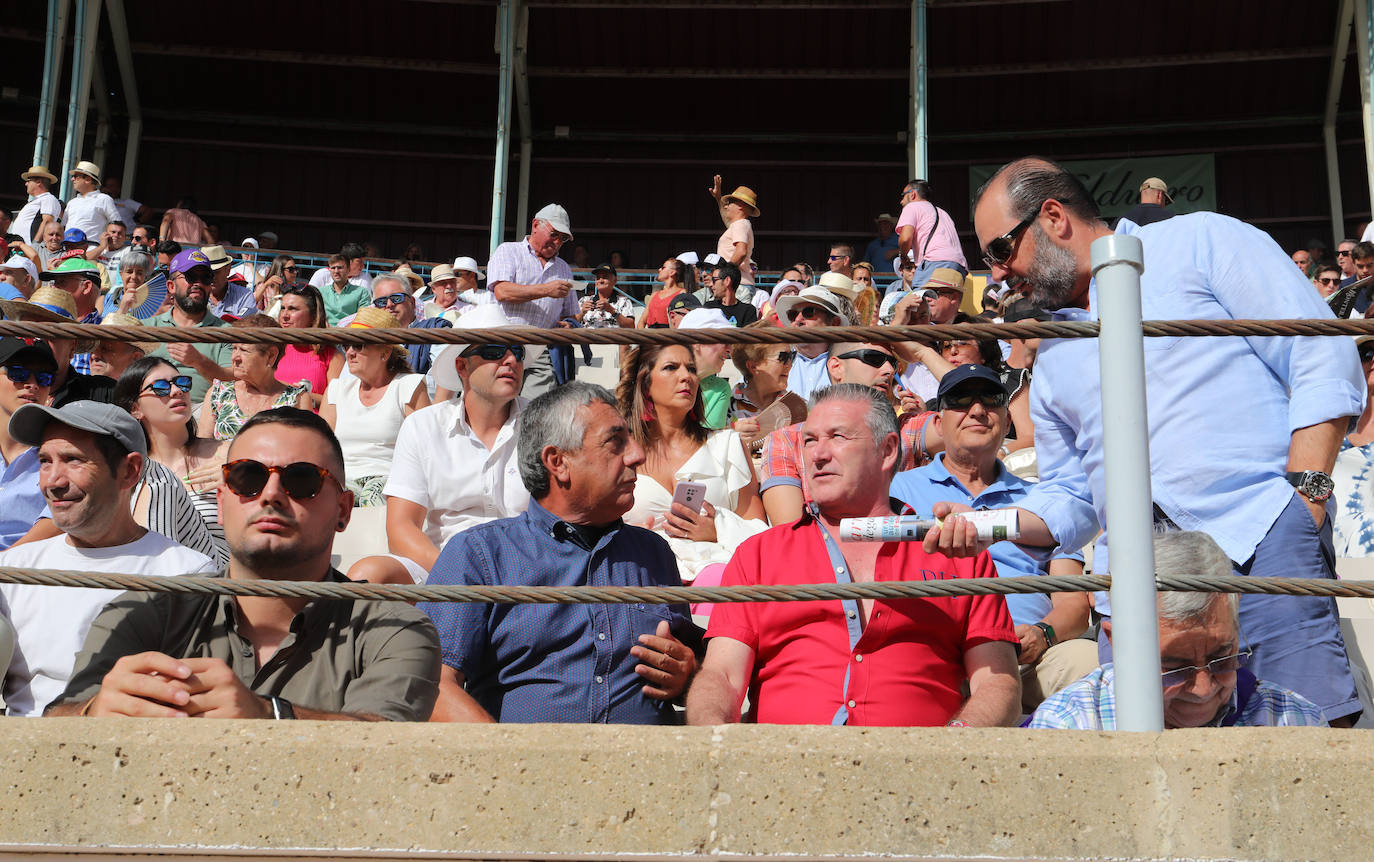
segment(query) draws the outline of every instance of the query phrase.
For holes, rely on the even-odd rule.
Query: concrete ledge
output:
[[[430,853],[475,858],[654,856],[751,857],[755,856],[1052,859],[1136,858],[1361,859],[1374,848],[1374,821],[1362,812],[1374,786],[1374,753],[1365,732],[1306,729],[1174,731],[1161,735],[994,730],[743,727],[673,729],[563,726],[360,725],[337,723],[11,719],[3,721],[0,846],[29,851],[76,847],[94,851],[197,852],[350,855],[357,851]]]

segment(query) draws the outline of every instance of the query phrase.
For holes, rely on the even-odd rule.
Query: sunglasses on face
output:
[[[1192,666],[1174,669],[1162,672],[1161,677],[1163,688],[1168,689],[1187,684],[1192,680],[1195,673],[1205,670],[1213,677],[1234,673],[1241,667],[1248,663],[1250,656],[1250,651],[1246,650],[1233,655],[1218,658],[1210,661],[1205,666]]]
[[[241,459],[222,465],[223,481],[231,491],[240,497],[255,498],[261,494],[272,474],[277,474],[283,490],[295,501],[313,499],[322,489],[326,477],[332,480],[342,493],[344,489],[342,483],[327,469],[308,462],[295,462],[285,466],[267,465],[252,459]]]
[[[508,350],[517,361],[523,362],[526,354],[525,345],[484,344],[471,347],[461,352],[460,356],[467,357],[475,355],[486,361],[495,361],[503,359]]]
[[[887,364],[891,364],[895,371],[895,360],[893,356],[877,349],[862,349],[841,354],[836,358],[843,359],[855,359],[872,368],[879,369]]]
[[[1362,363],[1374,360],[1374,347],[1362,348],[1359,352],[1359,358]]]
[[[961,393],[944,396],[940,399],[941,407],[945,409],[966,410],[972,407],[975,402],[987,408],[1005,407],[1009,401],[1006,393],[982,391],[984,392]]]
[[[1352,254],[1352,250],[1337,250],[1337,257],[1348,256]]]
[[[939,352],[943,353],[955,348],[972,346],[976,343],[972,340],[965,340],[952,340],[940,342],[938,345]]]
[[[192,386],[192,378],[188,375],[178,375],[171,378],[155,380],[145,385],[142,391],[146,393],[150,392],[159,397],[164,397],[170,394],[173,384],[184,393],[189,393]]]
[[[282,271],[293,272],[298,271],[298,266],[294,265],[289,266],[284,266]]]
[[[1319,283],[1327,285],[1338,285],[1341,279],[1334,277],[1323,277],[1318,279]]]
[[[396,305],[401,304],[406,300],[410,298],[410,295],[402,292],[398,292],[386,296],[375,298],[372,302],[372,306],[380,309],[384,309],[391,305]]]
[[[777,353],[775,357],[778,362],[785,365],[793,363],[797,354],[795,350],[789,351],[781,351]]]
[[[1038,209],[1035,213],[1023,220],[1016,226],[1006,233],[990,241],[983,253],[983,260],[990,266],[1002,265],[1014,255],[1018,237],[1034,222],[1039,213]]]
[[[793,313],[789,318],[790,321],[800,317],[807,320],[822,319],[826,317],[831,316],[831,312],[819,306],[811,305],[804,305]]]
[[[55,372],[39,371],[22,366],[5,366],[5,373],[9,380],[17,384],[24,384],[32,377],[39,387],[50,387],[55,379]]]

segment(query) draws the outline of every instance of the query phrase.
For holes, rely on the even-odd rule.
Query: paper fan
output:
[[[744,436],[744,442],[752,453],[759,450],[770,433],[806,419],[807,409],[805,401],[793,392],[788,391],[754,416],[759,421],[760,429],[755,435]]]
[[[167,296],[167,279],[165,271],[159,269],[136,290],[133,308],[130,313],[141,320],[145,320],[156,316]]]

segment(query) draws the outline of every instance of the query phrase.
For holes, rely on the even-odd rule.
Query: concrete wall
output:
[[[0,847],[159,848],[169,852],[216,848],[281,853],[311,850],[340,858],[357,849],[490,856],[600,858],[612,855],[989,857],[1003,859],[1206,858],[1347,860],[1366,857],[1374,843],[1374,821],[1363,813],[1371,796],[1374,755],[1364,732],[1298,729],[1174,731],[1161,736],[1054,732],[750,727],[660,729],[607,727],[366,725],[328,723],[63,719],[8,719],[0,742]]]

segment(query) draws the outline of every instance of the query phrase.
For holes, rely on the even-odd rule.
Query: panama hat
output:
[[[826,309],[839,318],[843,327],[851,324],[844,308],[844,299],[826,288],[818,286],[805,287],[799,294],[781,297],[776,304],[777,315],[785,324],[791,325],[789,313],[797,306],[808,304],[817,305]]]
[[[73,169],[68,173],[73,174],[79,173],[87,175],[94,179],[97,183],[101,182],[101,176],[100,167],[92,162],[88,161],[79,161]]]
[[[820,277],[818,284],[836,294],[843,296],[853,302],[857,298],[858,292],[852,279],[839,272],[826,272]]]
[[[757,198],[755,192],[750,188],[742,185],[737,187],[734,191],[721,199],[726,202],[733,200],[745,206],[750,212],[753,217],[759,217],[760,211],[757,205]]]
[[[144,325],[141,320],[128,313],[115,311],[106,314],[100,325],[110,326],[139,327]],[[159,346],[160,342],[130,342],[145,355],[152,353]]]
[[[31,179],[38,178],[44,179],[50,184],[54,184],[58,182],[57,177],[50,172],[45,166],[39,165],[33,165],[26,171],[21,174],[21,179],[26,181]]]

